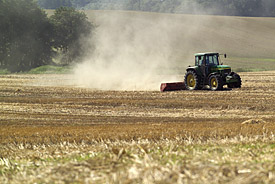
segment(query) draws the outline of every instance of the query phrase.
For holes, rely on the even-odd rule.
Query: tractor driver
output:
[[[209,74],[210,70],[209,64],[210,66],[211,64],[211,58],[210,60],[209,56],[205,56],[205,69],[204,70],[206,71],[203,71],[205,76]]]
[[[204,57],[205,56],[200,56],[198,57],[199,61],[198,62],[200,67],[203,63]]]
[[[209,64],[209,56],[206,56],[206,60],[205,63],[206,61],[206,66],[210,65]]]

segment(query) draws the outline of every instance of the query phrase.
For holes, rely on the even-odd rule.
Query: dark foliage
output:
[[[58,53],[62,55],[62,60],[61,60],[63,64],[69,64],[77,60],[81,59],[80,57],[84,55],[84,52],[89,48],[89,42],[85,43],[84,39],[85,37],[87,41],[87,37],[91,36],[91,32],[93,27],[91,23],[89,22],[87,17],[85,13],[76,11],[74,8],[66,7],[61,7],[55,11],[54,15],[50,19],[54,26],[54,36],[53,34],[54,42],[54,46]]]
[[[72,7],[72,1],[70,0],[38,0],[38,5],[44,8],[49,9],[55,9],[57,8],[66,6],[67,7]]]
[[[51,63],[56,53],[64,55],[63,59],[64,63],[68,64],[74,61],[78,57],[83,54],[82,44],[80,43],[80,39],[83,35],[86,36],[91,33],[92,25],[88,20],[84,13],[76,11],[72,8],[59,8],[52,17],[49,19],[44,11],[38,7],[36,1],[32,0],[1,0],[0,5],[0,68],[7,69],[12,72],[28,71],[33,68]]]
[[[23,71],[49,63],[51,54],[52,53],[51,44],[52,25],[50,23],[47,17],[45,12],[38,8],[35,2],[31,0],[17,1],[19,0],[2,0],[0,6],[0,18],[1,22],[0,31],[0,51],[1,55],[0,62],[1,68],[6,68],[13,72]]]
[[[275,0],[66,0],[68,6],[72,6],[76,8],[85,9],[101,9],[118,10],[116,9],[124,10],[147,11],[157,12],[172,13],[206,14],[222,15],[237,16],[275,16]],[[44,8],[49,8],[54,9],[60,7],[61,2],[63,2],[63,6],[66,6],[65,0],[40,0],[38,1],[55,3],[50,6],[40,5]],[[70,3],[67,2],[70,1]]]

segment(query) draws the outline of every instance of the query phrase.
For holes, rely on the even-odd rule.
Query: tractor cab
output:
[[[197,66],[208,65],[206,66],[213,65],[219,65],[219,53],[197,53],[199,54],[195,54],[195,65]]]
[[[199,67],[203,76],[207,77],[210,74],[214,72],[222,73],[224,74],[228,74],[232,71],[231,70],[230,66],[227,66],[220,63],[220,60],[219,53],[199,53],[195,54],[195,66]],[[226,54],[224,56],[226,59]]]

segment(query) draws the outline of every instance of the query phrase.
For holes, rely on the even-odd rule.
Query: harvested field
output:
[[[184,183],[275,183],[275,160],[274,156],[275,144],[275,72],[256,72],[254,73],[240,73],[244,83],[242,88],[215,92],[207,90],[197,91],[182,91],[162,93],[158,91],[101,91],[70,86],[70,75],[0,75],[0,183],[125,183]]]

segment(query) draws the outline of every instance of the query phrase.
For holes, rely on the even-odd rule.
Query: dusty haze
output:
[[[232,57],[246,57],[269,58],[275,55],[272,48],[275,42],[274,35],[275,19],[271,18],[256,18],[234,17],[211,16],[189,15],[178,15],[151,13],[108,11],[87,11],[89,18],[98,25],[95,36],[91,40],[95,45],[95,51],[90,53],[86,60],[75,67],[74,75],[78,86],[87,87],[104,90],[158,90],[161,82],[178,81],[182,81],[184,76],[178,76],[179,73],[184,73],[184,68],[190,64],[193,64],[193,54],[197,52],[202,52],[213,51],[227,54]]]
[[[95,43],[96,48],[95,52],[91,55],[82,63],[76,67],[75,74],[79,85],[82,86],[106,90],[155,90],[159,88],[160,84],[163,80],[168,81],[181,81],[181,78],[160,75],[163,71],[170,67],[175,67],[175,52],[187,52],[183,50],[178,50],[178,42],[180,38],[184,37],[188,38],[188,33],[183,34],[179,32],[180,26],[176,23],[171,22],[170,20],[156,17],[154,20],[150,21],[137,14],[129,14],[129,17],[119,13],[117,14],[104,14],[97,18],[96,22],[99,26],[96,32],[95,40],[90,40]]]

